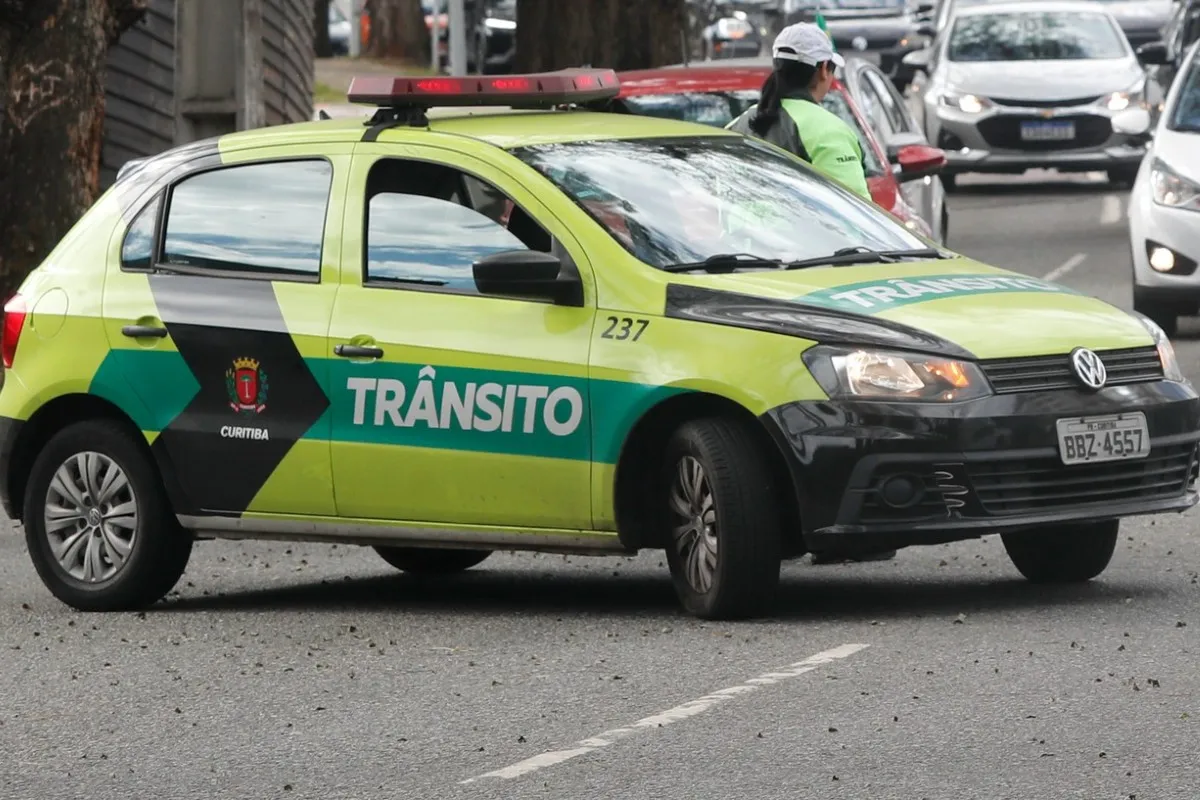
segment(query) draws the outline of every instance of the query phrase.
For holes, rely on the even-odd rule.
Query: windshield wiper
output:
[[[698,270],[703,270],[710,273],[727,273],[739,269],[780,268],[783,264],[782,260],[762,257],[751,254],[741,253],[726,253],[711,256],[698,262],[671,264],[662,267],[663,271],[670,272],[686,272]]]
[[[833,266],[876,263],[894,263],[906,258],[939,259],[952,257],[937,249],[931,248],[877,251],[861,246],[843,248],[830,255],[788,262],[785,266],[786,269],[798,269],[817,266]]]

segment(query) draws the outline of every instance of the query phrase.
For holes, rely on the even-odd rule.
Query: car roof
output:
[[[672,137],[706,137],[737,134],[694,123],[644,116],[577,110],[520,110],[504,107],[432,108],[428,114],[430,133],[461,136],[506,149],[539,144],[579,142],[601,140]],[[331,143],[360,141],[367,130],[366,120],[357,116],[272,126],[231,133],[219,138],[222,150],[304,142]],[[381,132],[377,141],[402,140],[411,144],[414,131],[421,132],[427,129],[398,126]]]
[[[725,59],[688,64],[676,64],[657,68],[622,72],[618,73],[620,84],[620,97],[633,97],[645,95],[691,92],[758,90],[773,68],[773,61],[769,56]],[[841,80],[834,79],[834,88],[842,88]],[[851,66],[857,59],[846,58],[847,66]]]
[[[986,2],[964,6],[956,10],[956,16],[961,17],[1005,13],[1048,13],[1079,11],[1083,10],[1110,14],[1103,4],[1086,0],[1041,0],[1037,2],[1030,0],[1001,0],[997,2]]]

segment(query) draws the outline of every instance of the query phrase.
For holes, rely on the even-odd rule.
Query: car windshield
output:
[[[760,91],[756,89],[724,92],[702,92],[641,95],[623,98],[622,102],[634,114],[687,121],[723,128],[754,105],[760,99]],[[864,171],[869,178],[885,175],[885,169],[872,146],[868,135],[851,110],[842,90],[831,90],[824,99],[823,106],[846,122],[857,134],[864,157]]]
[[[1200,133],[1200,60],[1193,60],[1189,71],[1180,87],[1173,112],[1168,123],[1168,129],[1181,132],[1195,132]]]
[[[787,261],[827,256],[844,248],[865,247],[875,250],[913,250],[928,245],[874,205],[813,171],[802,162],[760,141],[746,137],[722,136],[579,142],[521,147],[512,153],[544,175],[601,224],[621,244],[643,262],[658,268],[703,261],[713,256],[737,253]]]
[[[958,62],[986,62],[1048,60],[1114,59],[1126,56],[1124,36],[1106,14],[1085,11],[1053,12],[1030,11],[980,14],[959,17],[955,22],[948,46],[948,60]]]

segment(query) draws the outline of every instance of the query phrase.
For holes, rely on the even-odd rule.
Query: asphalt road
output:
[[[804,560],[785,566],[783,609],[770,622],[705,624],[678,612],[661,557],[602,559],[499,555],[462,577],[425,583],[396,574],[371,552],[343,547],[221,543],[200,544],[178,594],[149,614],[87,615],[67,611],[42,588],[12,527],[0,534],[0,796],[7,798],[511,798],[866,798],[888,800],[1195,798],[1200,794],[1196,749],[1200,739],[1200,548],[1195,513],[1125,523],[1118,555],[1101,579],[1080,588],[1036,588],[1022,581],[995,539],[903,551],[894,562],[818,567]],[[1087,179],[1040,185],[1027,178],[984,187],[968,184],[952,199],[951,246],[985,261],[1056,280],[1129,307],[1124,194]],[[1184,323],[1177,345],[1189,376],[1200,380],[1200,324]]]

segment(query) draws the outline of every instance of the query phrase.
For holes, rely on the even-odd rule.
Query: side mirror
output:
[[[903,56],[902,63],[919,71],[927,71],[931,53],[930,49],[923,49],[910,52]]]
[[[1150,133],[1152,121],[1149,113],[1146,109],[1134,107],[1124,110],[1114,115],[1111,122],[1113,131],[1125,135],[1133,137],[1143,137]]]
[[[896,177],[898,181],[905,182],[918,179],[937,174],[945,167],[947,160],[944,150],[924,144],[909,144],[899,148],[896,154],[895,161],[898,171]]]
[[[530,250],[514,250],[501,252],[484,257],[473,263],[473,274],[477,289],[483,294],[489,295],[548,300],[560,305],[583,306],[583,286],[579,275],[565,265],[562,259],[550,253]]]
[[[913,14],[920,15],[928,14],[934,11],[935,7],[933,3],[929,2],[920,2],[913,8]]]
[[[1135,52],[1137,58],[1140,63],[1144,65],[1160,65],[1167,64],[1169,60],[1165,42],[1161,41],[1154,41],[1142,45],[1137,48]]]
[[[915,33],[920,36],[933,39],[936,36],[937,32],[936,26],[931,22],[927,21],[923,21],[915,27]]]

